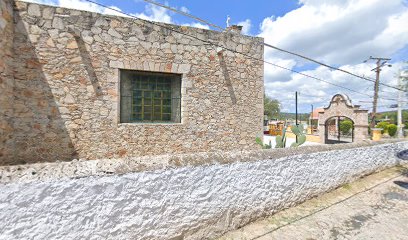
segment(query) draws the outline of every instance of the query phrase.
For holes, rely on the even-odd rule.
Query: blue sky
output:
[[[300,7],[298,1],[292,0],[264,0],[252,1],[218,0],[195,1],[187,0],[174,0],[166,1],[158,0],[157,2],[163,3],[179,9],[183,7],[187,8],[191,14],[195,15],[221,26],[225,26],[227,15],[230,15],[232,23],[236,23],[250,19],[254,26],[258,26],[266,16],[282,16],[294,9]],[[138,0],[134,1],[130,0],[119,1],[105,0],[100,0],[99,2],[108,5],[113,5],[118,7],[124,11],[131,13],[144,11],[146,4],[143,0]],[[173,18],[175,23],[182,23],[191,22],[191,19],[178,14],[169,13]],[[258,34],[259,30],[258,28],[252,28],[251,34]]]
[[[374,73],[370,71],[374,66],[374,62],[362,63],[370,56],[391,57],[392,68],[384,68],[381,74],[381,81],[391,85],[397,85],[397,73],[404,66],[403,62],[408,61],[408,7],[407,0],[256,0],[249,1],[223,0],[190,1],[185,0],[156,0],[156,1],[200,17],[225,28],[227,15],[231,16],[231,23],[243,25],[245,34],[263,37],[267,43],[286,49],[353,72],[364,76],[375,77]],[[300,94],[299,112],[309,112],[311,103],[316,107],[326,106],[333,95],[337,93],[347,93],[355,104],[363,105],[365,109],[371,109],[372,104],[366,102],[370,99],[362,94],[358,94],[265,64],[265,91],[268,95],[281,101],[283,111],[294,112],[294,92],[299,90]],[[313,64],[287,54],[268,49],[266,48],[264,58],[269,61],[287,68],[295,70],[365,93],[372,94],[373,84],[354,77]],[[117,8],[138,17],[155,21],[206,28],[210,28],[186,17],[146,3],[142,0],[124,0],[120,1],[106,0],[93,0],[100,3]],[[29,0],[31,1],[78,9],[113,14],[111,12],[82,0]],[[381,110],[389,110],[387,106],[396,102],[382,98],[397,98],[397,91],[381,86],[379,105]]]

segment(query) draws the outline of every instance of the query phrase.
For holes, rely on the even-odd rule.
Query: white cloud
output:
[[[272,17],[265,18],[260,27],[261,33],[258,35],[264,37],[267,43],[311,57],[332,65],[341,67],[357,74],[375,77],[371,69],[375,67],[373,63],[361,64],[369,55],[389,57],[408,45],[408,32],[406,28],[408,21],[408,8],[404,5],[403,0],[390,0],[385,4],[379,0],[300,0],[300,7],[278,18]],[[271,66],[266,63],[265,68],[265,92],[274,98],[282,99],[283,107],[294,113],[294,91],[305,93],[299,97],[301,111],[309,111],[310,105],[321,106],[327,105],[332,95],[339,92],[349,94],[355,104],[363,104],[358,101],[370,101],[370,97],[350,92],[346,90]],[[310,70],[302,72],[330,82],[372,95],[373,91],[373,83],[336,71],[323,67],[314,67]],[[265,60],[293,69],[306,66],[306,60],[265,48]],[[385,68],[381,73],[381,82],[396,86],[397,82],[395,75],[402,62],[393,63],[393,68]],[[396,98],[397,91],[386,87],[382,87],[381,97],[387,97]],[[387,105],[394,102],[380,99],[379,105]],[[371,107],[371,103],[364,103],[364,107]],[[318,97],[310,97],[305,95],[310,95]]]
[[[286,81],[281,81],[269,78],[265,84],[266,92],[268,95],[280,100],[284,108],[291,112],[294,112],[294,97],[295,91],[300,92],[299,99],[299,109],[304,112],[309,111],[311,103],[316,107],[327,106],[332,96],[337,93],[344,93],[348,94],[356,105],[362,105],[367,109],[371,110],[372,104],[366,102],[373,100],[368,96],[358,94],[317,80],[311,79],[295,73],[288,73],[290,80]],[[373,94],[373,83],[337,71],[333,71],[325,67],[321,66],[313,70],[301,71],[303,73],[317,77],[328,82],[347,87],[372,96]],[[398,70],[403,66],[403,62],[393,63],[392,68],[384,67],[380,78],[382,83],[397,86],[397,78]],[[345,65],[340,68],[359,74],[374,78],[374,73],[370,71],[374,67],[374,63],[369,64]],[[389,105],[395,101],[386,100],[381,98],[388,98],[397,99],[397,91],[393,89],[384,86],[380,86],[380,93],[379,106]],[[380,109],[385,110],[385,107],[380,107]],[[264,76],[268,79],[268,74]]]
[[[103,14],[116,15],[126,17],[130,16],[120,13],[122,10],[116,6],[108,6],[112,9],[105,8],[96,4],[82,0],[24,0],[27,2],[31,2],[50,5],[56,6],[87,11],[96,12]],[[147,20],[152,21],[168,23],[173,24],[178,24],[174,22],[170,13],[167,9],[151,4],[147,4],[145,7],[145,11],[140,13],[126,13],[136,17]],[[192,23],[185,23],[180,25],[188,26],[205,29],[211,28],[208,25],[195,22]],[[189,11],[184,5],[179,9],[184,12],[189,13]]]
[[[169,14],[167,9],[157,6],[151,4],[147,4],[145,8],[145,12],[143,13],[139,13],[133,14],[137,17],[147,20],[159,22],[169,23],[173,23],[172,18]]]
[[[246,19],[245,21],[238,22],[237,25],[242,26],[243,26],[242,33],[242,34],[247,35],[251,34],[250,33],[251,28],[252,26],[251,21],[250,19]]]
[[[120,13],[121,9],[115,6],[108,6],[110,9],[103,7],[93,3],[82,0],[24,0],[27,2],[31,2],[50,5],[63,7],[66,8],[74,9],[86,11],[95,12],[103,14],[115,15],[127,17],[125,14]],[[116,10],[111,10],[114,9]]]
[[[188,23],[184,24],[181,25],[185,26],[188,26],[197,28],[206,29],[207,29],[207,30],[211,28],[208,26],[209,25],[199,23]]]
[[[186,13],[190,13],[189,9],[187,7],[183,6],[180,8],[181,11]]]
[[[371,51],[371,55],[389,55],[401,48],[408,42],[408,33],[405,26],[407,22],[407,9],[403,4],[403,0],[388,0],[386,5],[380,0],[329,1],[321,0],[302,0],[303,5],[299,8],[292,11],[281,17],[271,17],[264,19],[260,27],[261,31],[260,36],[264,37],[266,42],[322,60],[328,63],[336,64],[359,63],[367,57],[367,51]],[[384,42],[386,42],[387,47],[384,47]],[[391,30],[394,34],[389,34]],[[274,54],[280,54],[275,51]]]

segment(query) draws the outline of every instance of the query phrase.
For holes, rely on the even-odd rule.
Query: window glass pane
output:
[[[142,97],[142,91],[140,90],[134,90],[133,93],[134,95],[133,96],[138,98]]]
[[[155,111],[153,112],[158,113],[160,114],[161,112],[161,108],[162,110],[161,106],[156,107],[155,105],[154,110]]]
[[[163,91],[163,98],[171,98],[171,92],[169,91]]]
[[[161,98],[162,92],[160,91],[155,91],[154,94],[154,98]]]
[[[179,122],[180,109],[180,99],[172,98],[172,97],[180,95],[180,76],[173,75],[173,77],[165,74],[156,74],[152,73],[123,70],[123,74],[121,71],[121,83],[120,87],[121,95],[121,104],[120,108],[121,114],[121,122],[151,122],[174,121]],[[177,107],[177,109],[172,110],[172,107]],[[178,104],[171,103],[173,102],[178,103]]]
[[[156,85],[156,82],[154,77],[149,77],[148,85],[148,89],[150,90],[154,90]]]
[[[134,112],[137,113],[141,113],[142,111],[142,106],[135,106],[134,108]]]
[[[164,81],[164,77],[158,77],[157,80],[158,85],[159,84],[163,84],[165,80]]]
[[[144,119],[142,120],[152,120],[152,116],[151,113],[144,113]]]
[[[171,106],[163,106],[163,113],[171,113]]]
[[[139,106],[141,106],[142,102],[142,99],[140,98],[135,98],[137,99],[133,99],[133,104]]]
[[[163,105],[171,105],[171,99],[163,99]]]
[[[145,80],[147,79],[143,79],[143,81],[141,83],[141,89],[143,89],[147,90],[148,88],[148,84],[149,86],[148,81]]]
[[[157,106],[161,106],[161,99],[155,99],[154,101],[154,105]]]
[[[145,98],[143,99],[144,103],[143,105],[146,106],[152,106],[152,100],[149,98]]]
[[[145,105],[143,109],[143,112],[146,113],[151,113],[152,111],[152,107],[151,106],[147,106]]]
[[[143,96],[145,98],[151,98],[152,96],[152,92],[150,91],[144,91]]]
[[[163,121],[170,121],[171,119],[171,115],[169,114],[163,114]]]
[[[133,119],[134,121],[138,121],[142,120],[141,114],[139,114],[135,113],[134,115],[133,113]]]
[[[163,120],[161,118],[161,114],[160,113],[158,114],[155,113],[153,117],[153,120],[159,121]]]

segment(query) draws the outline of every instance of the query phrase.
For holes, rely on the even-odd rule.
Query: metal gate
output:
[[[349,118],[342,116],[335,116],[328,119],[325,124],[325,143],[327,144],[350,143],[354,141],[354,122]]]

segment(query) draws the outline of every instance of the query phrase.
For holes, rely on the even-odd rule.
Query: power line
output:
[[[219,45],[213,42],[182,32],[175,29],[159,23],[152,21],[148,21],[122,11],[91,0],[84,0],[86,1],[102,7],[122,14],[127,16],[131,18],[141,20],[149,23],[166,29],[180,34],[203,42],[223,49],[235,53],[240,54],[243,56],[250,58],[254,60],[263,62],[282,69],[293,72],[306,77],[338,87],[355,93],[372,97],[371,95],[364,93],[359,92],[355,90],[333,83],[327,81],[295,70],[287,68],[271,62],[261,59],[256,58],[250,55],[237,51],[234,49],[230,49],[224,46]],[[138,24],[143,26],[143,24]]]
[[[375,125],[375,121],[377,108],[377,104],[379,92],[380,78],[380,73],[382,69],[381,68],[391,59],[381,57],[373,58],[371,55],[370,58],[363,62],[366,62],[370,60],[375,60],[376,62],[376,68],[375,68],[370,71],[375,71],[376,73],[376,78],[374,86],[374,92],[373,105],[373,109],[371,115],[371,120],[370,127],[374,127]],[[392,65],[387,65],[390,66]]]
[[[186,12],[182,11],[179,10],[165,5],[151,0],[142,0],[144,1],[154,5],[160,6],[161,7],[172,11],[183,15],[191,18],[208,25],[218,29],[222,31],[226,30],[225,29],[217,25],[211,23],[205,20],[190,14]]]
[[[264,43],[264,45],[279,51],[283,52],[302,58],[320,65],[328,68],[348,74],[361,79],[375,83],[376,81],[377,80],[367,77],[358,75],[349,71],[329,65],[313,59],[300,54],[296,53],[274,46],[270,44]],[[380,85],[381,85],[395,89],[401,91],[405,91],[404,89],[400,89],[400,88],[383,83],[380,83]]]
[[[280,48],[267,43],[263,43],[264,46],[283,52],[292,55],[302,58],[309,61],[336,71],[339,71],[353,76],[361,79],[375,83],[376,81],[375,79],[359,75],[346,70],[329,65],[311,58],[297,53]],[[169,10],[178,13],[196,20],[211,26],[218,29],[222,31],[225,29],[217,25],[210,23],[210,22],[190,14],[171,7],[165,5],[152,0],[142,0],[149,3]],[[406,91],[406,90],[393,86],[383,83],[378,83],[381,85],[401,91],[407,92]]]
[[[301,95],[298,95],[302,97],[303,96],[309,97],[322,98],[326,98],[326,96],[322,96],[312,95],[306,94],[302,92],[298,93]]]

